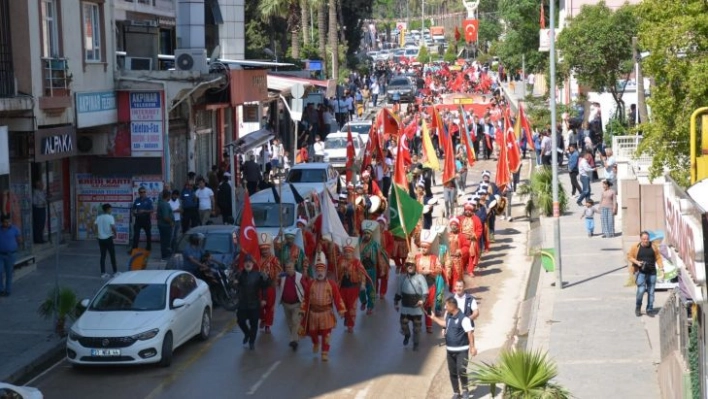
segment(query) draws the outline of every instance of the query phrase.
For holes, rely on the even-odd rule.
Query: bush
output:
[[[431,58],[428,50],[426,46],[421,46],[417,57],[417,61],[424,64],[429,63]]]
[[[529,184],[525,184],[519,187],[518,192],[521,195],[529,196],[526,206],[526,213],[530,216],[533,210],[537,210],[546,216],[553,216],[552,176],[552,169],[549,167],[542,167],[535,170],[531,176],[531,180]],[[566,212],[568,204],[568,197],[562,185],[558,181],[558,194],[560,215]]]

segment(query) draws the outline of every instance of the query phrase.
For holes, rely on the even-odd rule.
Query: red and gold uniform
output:
[[[484,233],[484,227],[480,219],[475,213],[475,203],[469,202],[464,205],[464,215],[460,217],[460,228],[461,232],[470,243],[468,256],[463,259],[463,265],[465,265],[467,274],[473,275],[475,267],[479,262],[481,251],[479,247],[480,239]]]
[[[360,260],[354,256],[356,249],[354,245],[344,245],[344,257],[340,261],[338,265],[339,273],[338,285],[343,299],[346,310],[344,318],[347,331],[351,333],[355,324],[357,309],[356,303],[359,298],[360,291],[365,288],[367,277],[366,272]]]
[[[386,255],[386,260],[393,258],[394,248],[394,235],[388,230],[387,221],[382,215],[376,220],[379,222],[381,234],[381,247],[384,251]],[[391,265],[381,265],[382,268],[387,268],[386,273],[379,273],[377,280],[377,287],[376,287],[379,298],[383,299],[387,293],[389,277],[388,269]]]
[[[304,252],[307,259],[314,259],[316,254],[315,252],[317,247],[315,235],[307,228],[307,220],[300,218],[297,222],[297,226],[301,231],[303,235],[304,247]]]
[[[437,277],[442,275],[442,266],[437,255],[430,253],[430,243],[422,242],[420,247],[422,252],[416,255],[416,264],[417,272],[425,277],[428,287],[428,295],[425,304],[426,309],[434,309],[437,307],[439,294],[437,285]],[[427,331],[432,333],[432,320],[426,313],[425,321]]]
[[[326,258],[328,266],[327,271],[327,277],[335,282],[339,282],[340,270],[341,268],[339,264],[343,257],[342,252],[338,246],[333,243],[331,237],[322,237],[322,239],[319,243],[320,249],[324,254]]]
[[[330,347],[331,330],[336,326],[336,317],[334,311],[336,310],[340,316],[344,315],[346,309],[338,288],[336,283],[326,278],[325,275],[327,266],[323,263],[327,262],[323,259],[318,261],[315,267],[315,273],[319,276],[306,285],[301,310],[303,314],[301,329],[301,336],[309,336],[313,343],[313,352],[317,353],[321,351],[321,357],[322,361],[328,361],[328,355]]]
[[[265,291],[265,297],[261,299],[267,302],[265,306],[261,307],[260,316],[260,327],[266,329],[266,333],[270,333],[270,327],[273,325],[275,309],[276,291],[275,287],[277,282],[278,275],[283,271],[278,258],[273,255],[271,244],[261,244],[261,259],[257,266],[259,271],[267,275],[271,283]]]
[[[459,229],[460,225],[459,219],[455,217],[449,220],[450,230],[447,234],[448,250],[445,261],[445,267],[447,278],[448,287],[451,292],[457,281],[463,279],[466,263],[463,261],[469,257],[470,243],[465,235],[461,233]]]

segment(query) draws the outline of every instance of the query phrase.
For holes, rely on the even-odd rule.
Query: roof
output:
[[[315,87],[325,89],[328,94],[331,90],[333,93],[336,88],[336,80],[323,80],[300,78],[298,77],[268,73],[267,78],[268,90],[281,92],[284,95],[289,95],[293,86],[297,84],[302,84],[306,87]]]
[[[236,142],[235,152],[237,153],[244,154],[251,150],[266,144],[275,137],[274,133],[266,129],[261,129],[259,130],[242,135]]]

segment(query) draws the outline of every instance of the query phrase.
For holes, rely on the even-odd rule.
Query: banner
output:
[[[163,131],[164,127],[163,114],[163,108],[164,104],[162,91],[156,91],[152,92],[130,92],[130,106],[131,156],[136,157],[162,157],[163,147]]]
[[[475,19],[465,19],[463,22],[463,28],[466,42],[470,43],[478,41],[478,27],[479,21]]]
[[[546,52],[550,51],[550,45],[551,41],[550,36],[550,29],[540,29],[539,36],[539,51]],[[557,40],[558,33],[558,29],[555,29],[555,39]]]
[[[130,209],[132,202],[132,178],[115,178],[99,177],[88,174],[77,174],[76,178],[77,212],[77,240],[83,240],[96,239],[96,233],[94,224],[96,219],[102,212],[102,204],[109,203],[112,207],[112,213],[116,222],[116,236],[113,243],[120,244],[125,244],[129,243]]]

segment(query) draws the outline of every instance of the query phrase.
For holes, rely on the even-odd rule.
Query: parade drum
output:
[[[371,205],[369,209],[369,213],[375,213],[379,210],[383,208],[381,208],[382,203],[381,198],[377,196],[371,196],[370,199]]]
[[[488,214],[494,211],[498,203],[498,202],[497,198],[493,198],[488,204],[487,208],[487,212]]]
[[[496,210],[497,215],[502,215],[504,212],[507,205],[507,200],[505,197],[501,197],[497,205]]]

